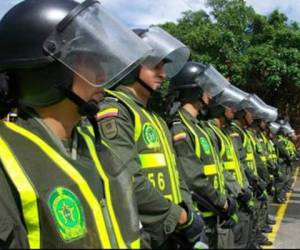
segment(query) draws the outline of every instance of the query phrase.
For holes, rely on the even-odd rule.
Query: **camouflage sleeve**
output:
[[[178,165],[178,169],[182,177],[190,190],[192,190],[201,196],[206,198],[218,207],[223,207],[226,201],[226,197],[220,193],[216,191],[208,179],[204,174],[203,169],[204,163],[195,155],[193,143],[190,136],[188,132],[182,124],[173,124],[171,131],[173,138],[173,143],[179,164]]]

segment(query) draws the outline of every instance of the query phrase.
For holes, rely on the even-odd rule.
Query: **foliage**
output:
[[[190,47],[191,51],[191,56],[193,60],[212,64],[234,84],[239,86],[245,90],[257,93],[260,96],[269,104],[279,107],[282,112],[289,112],[291,117],[300,117],[299,103],[300,99],[300,31],[298,23],[289,21],[287,16],[276,9],[268,16],[264,16],[256,13],[252,7],[247,6],[244,0],[207,0],[207,5],[211,11],[210,14],[202,10],[195,12],[184,12],[182,17],[175,23],[170,22],[160,25],[165,29]]]

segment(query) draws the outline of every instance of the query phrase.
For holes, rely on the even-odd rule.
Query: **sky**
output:
[[[207,9],[205,6],[205,0],[129,0],[100,0],[104,7],[110,11],[115,16],[125,23],[128,27],[145,27],[151,24],[163,23],[167,21],[175,21],[180,18],[182,11],[192,10]],[[291,20],[300,22],[300,0],[246,0],[247,4],[253,7],[259,14],[267,14],[271,12],[275,9],[278,9],[285,13],[289,18]],[[22,0],[0,0],[0,19],[3,15],[3,14],[15,4]]]

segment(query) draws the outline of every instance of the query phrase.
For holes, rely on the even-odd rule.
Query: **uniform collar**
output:
[[[130,97],[130,99],[131,99],[140,106],[144,108],[146,108],[146,104],[145,106],[143,103],[134,93],[124,86],[120,86],[116,88],[116,90],[124,93]]]
[[[67,156],[69,156],[69,155],[65,146],[63,143],[52,131],[44,122],[43,120],[39,118],[35,111],[31,110],[30,110],[23,111],[26,116],[26,119],[21,119],[23,118],[18,119],[17,124],[18,124],[24,127],[32,132],[36,134],[43,139],[57,150]]]
[[[180,111],[184,116],[186,119],[194,123],[195,124],[199,123],[198,119],[194,117],[187,111],[182,107],[181,106]]]

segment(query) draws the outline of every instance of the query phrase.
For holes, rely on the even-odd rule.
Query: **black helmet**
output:
[[[206,65],[200,63],[189,61],[184,66],[181,70],[175,77],[171,78],[169,86],[169,94],[176,93],[178,93],[178,98],[182,103],[194,101],[199,99],[203,94],[203,90],[200,82],[199,81],[199,76],[204,72],[207,67]]]
[[[72,0],[60,1],[62,0],[28,0],[20,3],[15,6],[4,16],[0,22],[0,35],[2,39],[0,39],[0,71],[6,71],[9,78],[10,86],[14,83],[22,83],[13,87],[18,89],[18,98],[21,105],[32,107],[39,107],[53,104],[65,98],[65,96],[57,89],[53,88],[53,82],[59,83],[64,83],[68,88],[72,83],[71,72],[54,60],[54,58],[44,51],[43,44],[49,35],[62,20],[78,3]]]
[[[37,108],[51,105],[68,98],[80,107],[85,103],[71,91],[74,76],[95,87],[103,86],[109,88],[126,75],[141,62],[150,50],[128,29],[105,11],[97,0],[86,0],[80,4],[73,0],[25,0],[14,7],[4,16],[0,22],[0,71],[5,71],[9,77],[10,83],[16,83],[18,91],[18,102],[23,106]],[[120,37],[126,39],[116,39]]]
[[[72,0],[28,0],[20,3],[13,7],[2,19],[0,23],[0,70],[23,68],[39,67],[53,61],[53,58],[46,54],[43,48],[43,44],[49,35],[60,22],[78,3]]]

